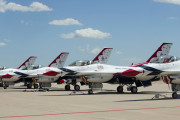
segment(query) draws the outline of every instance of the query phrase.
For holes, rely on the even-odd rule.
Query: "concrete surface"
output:
[[[53,84],[52,90],[45,92],[34,91],[33,89],[28,89],[27,92],[22,92],[26,89],[18,84],[5,90],[2,88],[0,88],[0,99],[1,103],[0,110],[0,120],[34,120],[133,120],[150,120],[154,119],[163,120],[177,120],[180,116],[180,99],[171,99],[171,92],[166,84],[159,82],[155,82],[152,87],[144,88],[139,88],[139,94],[132,94],[128,91],[126,91],[122,94],[117,94],[116,89],[118,85],[114,85],[104,84],[103,90],[94,91],[94,95],[88,95],[87,92],[88,87],[86,86],[81,87],[81,91],[79,92],[73,93],[73,91],[64,91],[64,85]],[[167,96],[166,97],[162,96],[160,98],[152,99],[155,95],[155,94],[159,94]]]

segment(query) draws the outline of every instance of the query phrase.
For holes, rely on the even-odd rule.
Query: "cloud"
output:
[[[91,53],[93,54],[97,54],[102,50],[98,48],[95,48],[91,50]]]
[[[167,19],[172,20],[177,20],[179,18],[175,17],[170,17]]]
[[[116,53],[117,55],[121,55],[123,53],[121,51],[117,51]]]
[[[29,23],[23,20],[21,20],[20,23],[26,25],[30,24]]]
[[[89,46],[91,45],[88,44],[87,45],[82,47],[78,47],[78,50],[82,52],[86,52],[94,54],[98,54],[101,50],[101,49],[97,47],[93,48]]]
[[[152,0],[156,2],[167,3],[173,4],[180,5],[180,0]]]
[[[21,20],[20,23],[22,23],[22,24],[26,22],[23,20]]]
[[[63,34],[60,35],[61,38],[69,39],[76,38],[83,38],[98,39],[104,39],[108,37],[110,37],[111,34],[109,33],[102,32],[98,30],[95,30],[91,28],[86,28],[88,29],[82,29],[74,31],[73,33]]]
[[[141,58],[133,57],[131,58],[125,58],[121,59],[121,60],[131,64],[133,63],[134,64],[141,63],[142,61],[142,59]]]
[[[6,1],[4,0],[0,0],[0,12],[5,13],[3,12],[10,11],[14,11],[29,12],[35,12],[48,11],[52,11],[52,8],[50,8],[47,6],[39,2],[32,2],[29,6],[25,6],[18,4],[17,4],[13,2],[6,3]]]
[[[0,43],[0,47],[3,46],[7,45],[5,44],[7,43]]]
[[[76,38],[75,37],[75,33],[69,33],[67,34],[61,34],[60,37],[66,39]]]
[[[84,47],[78,47],[78,48],[81,52],[85,52],[85,51],[89,52],[90,48],[90,45],[86,45],[85,49]]]
[[[54,25],[62,25],[66,26],[71,25],[82,25],[79,21],[72,18],[66,18],[68,19],[60,20],[54,20],[50,22],[49,23],[49,24]]]
[[[11,42],[11,40],[5,38],[5,39],[2,40],[6,42]]]

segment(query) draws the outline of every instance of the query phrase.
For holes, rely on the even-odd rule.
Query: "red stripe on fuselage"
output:
[[[139,74],[143,72],[141,72],[131,69],[125,71],[121,73],[120,74],[120,75],[130,77],[134,77]]]
[[[53,71],[49,71],[45,73],[42,75],[51,76],[55,76],[60,73]]]
[[[1,78],[12,78],[13,76],[9,74],[8,74],[1,76]]]

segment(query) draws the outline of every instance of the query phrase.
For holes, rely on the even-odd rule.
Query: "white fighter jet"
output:
[[[106,64],[108,61],[111,53],[113,49],[114,48],[104,48],[92,61],[86,60],[78,60],[72,63],[68,66],[64,68],[61,68],[62,72],[61,72],[61,76],[62,76],[64,77],[60,77],[58,83],[63,84],[61,83],[66,83],[67,85],[65,86],[65,90],[70,90],[70,84],[74,86],[74,90],[78,91],[79,89],[80,91],[80,86],[76,84],[79,82],[80,82],[82,86],[83,85],[87,84],[83,81],[81,80],[83,79],[79,79],[79,76],[72,76],[77,72],[66,69],[68,68],[73,68],[75,66],[77,67],[78,65],[81,69],[82,66],[88,66],[94,64]],[[64,71],[68,72],[68,73],[65,77],[62,73],[64,73]]]
[[[35,56],[30,56],[25,62],[16,69],[12,68],[8,68],[0,71],[0,78],[1,84],[0,86],[4,87],[5,89],[10,85],[14,85],[16,81],[17,82],[18,81],[20,76],[13,72],[20,70],[21,69],[23,69],[33,65],[37,57]]]
[[[180,91],[180,58],[173,56],[160,56],[162,57],[157,57],[151,60],[149,63],[140,65],[131,69],[128,69],[128,70],[121,73],[121,75],[132,78],[132,77],[136,79],[136,80],[147,81],[149,79],[153,79],[157,78],[163,80],[169,87],[169,84],[171,84],[171,88],[173,93],[172,92],[172,97],[175,98],[177,98],[178,97],[177,92]]]

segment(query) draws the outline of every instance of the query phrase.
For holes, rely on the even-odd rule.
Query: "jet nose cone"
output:
[[[143,72],[141,72],[131,69],[130,69],[128,70],[127,70],[121,73],[122,76],[133,77],[134,77],[139,74]]]

